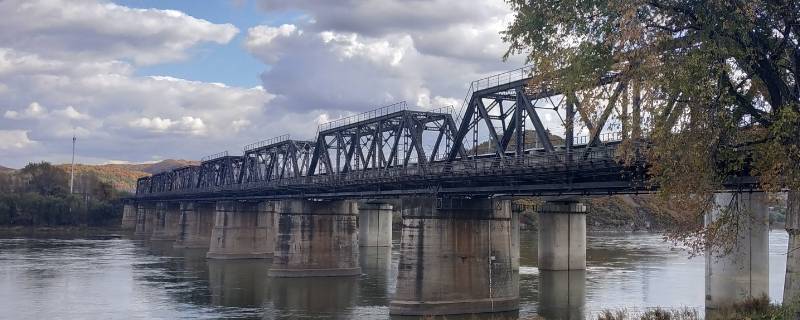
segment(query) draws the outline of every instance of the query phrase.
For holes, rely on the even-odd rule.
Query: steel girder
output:
[[[373,171],[396,167],[423,166],[427,163],[439,160],[452,148],[455,131],[455,124],[450,113],[435,111],[421,111],[401,110],[395,112],[320,131],[318,135],[308,171],[308,176],[337,174],[355,171]]]
[[[281,136],[276,139],[262,145],[245,147],[243,168],[240,172],[239,182],[242,184],[249,184],[262,183],[274,180],[305,176],[308,171],[310,159],[314,151],[314,143],[309,141],[293,140],[288,139],[288,136]]]

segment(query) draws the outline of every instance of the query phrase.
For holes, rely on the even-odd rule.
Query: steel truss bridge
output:
[[[374,198],[421,194],[443,194],[463,196],[508,195],[580,195],[642,192],[646,190],[645,182],[646,163],[641,159],[622,162],[614,155],[626,141],[638,139],[635,127],[631,138],[608,121],[613,112],[625,117],[631,111],[639,117],[641,98],[629,98],[628,84],[610,75],[599,80],[597,87],[578,92],[561,92],[546,88],[535,88],[530,85],[530,66],[473,81],[457,118],[452,107],[433,110],[411,110],[402,102],[321,125],[314,140],[295,140],[286,135],[244,146],[243,155],[230,155],[226,152],[203,158],[199,166],[189,166],[138,179],[135,198],[144,200],[225,199],[338,198],[355,197]],[[580,97],[588,94],[605,104],[597,115],[590,115],[580,107]],[[563,138],[553,135],[545,126],[544,116],[560,119]],[[575,137],[575,124],[580,124],[590,135]]]

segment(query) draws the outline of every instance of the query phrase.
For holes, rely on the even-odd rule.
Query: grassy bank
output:
[[[767,320],[790,319],[800,319],[800,308],[797,306],[792,306],[772,304],[766,296],[754,299],[750,299],[738,304],[733,305],[727,308],[712,310],[708,310],[705,319],[710,320]],[[597,320],[697,320],[702,319],[697,311],[685,308],[679,309],[668,309],[657,308],[642,312],[631,312],[625,309],[605,310],[598,316]]]

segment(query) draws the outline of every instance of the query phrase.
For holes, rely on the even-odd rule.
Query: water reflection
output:
[[[362,276],[345,278],[267,278],[268,260],[233,261],[206,261],[204,249],[173,249],[170,242],[154,242],[125,239],[116,240],[75,238],[21,238],[3,239],[0,234],[0,309],[4,310],[0,318],[17,319],[97,319],[120,318],[151,319],[199,318],[212,319],[228,318],[245,319],[316,319],[329,318],[352,319],[390,319],[388,305],[395,289],[399,248],[364,248],[360,253]],[[608,308],[689,307],[702,312],[704,301],[704,258],[689,259],[686,253],[672,248],[663,242],[659,234],[590,234],[587,239],[587,270],[583,272],[550,272],[537,270],[537,233],[524,230],[521,234],[521,265],[519,274],[520,310],[518,314],[466,316],[448,316],[447,319],[529,319],[541,316],[551,319],[593,319],[600,310]],[[782,231],[772,231],[770,235],[770,293],[773,301],[781,301],[787,234]]]
[[[585,315],[584,310],[586,302],[586,271],[582,270],[568,271],[548,271],[540,270],[539,275],[539,303],[538,314],[547,319],[584,319]]]
[[[359,258],[363,274],[359,282],[359,286],[360,292],[358,304],[366,306],[378,306],[389,305],[390,288],[395,286],[395,278],[392,271],[392,251],[390,247],[361,247]]]
[[[331,317],[345,319],[353,318],[351,311],[359,294],[358,277],[317,277],[313,278],[271,278],[270,294],[275,312],[278,318],[292,319],[302,317],[314,318],[319,317]]]
[[[208,260],[207,264],[208,268],[208,275],[209,287],[212,295],[211,302],[215,306],[250,308],[261,307],[267,300],[269,292],[269,285],[270,279],[267,275],[269,267],[269,262],[261,260]]]
[[[505,320],[528,319],[538,319],[533,317],[520,317],[520,311],[512,311],[510,312],[502,312],[498,313],[454,315],[432,316],[403,316],[393,315],[389,318],[392,320]]]

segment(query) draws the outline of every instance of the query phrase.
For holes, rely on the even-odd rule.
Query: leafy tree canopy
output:
[[[502,34],[509,47],[505,57],[523,53],[534,67],[533,86],[548,85],[565,93],[598,86],[598,79],[611,76],[622,85],[622,101],[640,101],[640,113],[629,116],[629,112],[621,112],[619,118],[628,125],[626,130],[641,130],[651,144],[646,153],[650,163],[651,183],[658,185],[662,198],[678,209],[671,212],[690,212],[694,214],[674,215],[683,239],[713,237],[723,226],[702,227],[702,213],[708,209],[709,198],[725,179],[744,171],[758,177],[762,187],[774,191],[784,188],[800,190],[800,44],[800,1],[726,0],[694,1],[680,0],[508,0],[515,13],[514,20]],[[601,101],[584,94],[581,112],[590,113],[602,108]]]

